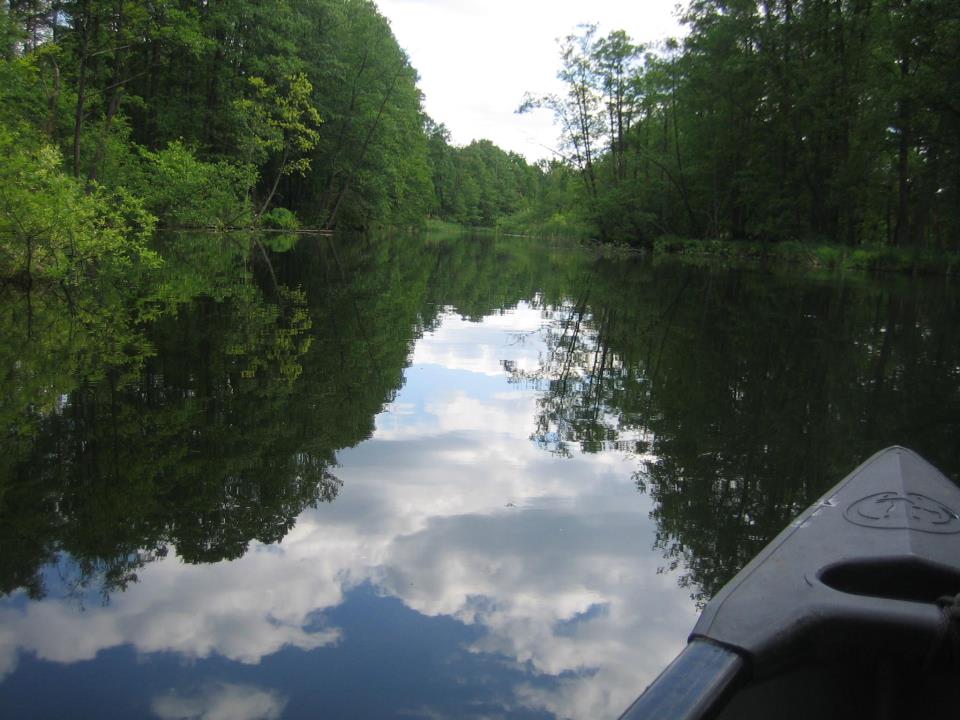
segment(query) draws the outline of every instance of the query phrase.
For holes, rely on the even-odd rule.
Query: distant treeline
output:
[[[662,236],[776,241],[785,239],[916,247],[939,251],[960,249],[960,2],[946,0],[692,0],[682,17],[689,31],[682,43],[667,42],[655,48],[634,44],[623,31],[601,37],[591,25],[562,42],[561,78],[566,84],[565,94],[526,97],[520,111],[538,107],[553,110],[562,133],[562,167],[575,170],[578,186],[559,207],[565,217],[573,213],[602,238],[645,245]]]

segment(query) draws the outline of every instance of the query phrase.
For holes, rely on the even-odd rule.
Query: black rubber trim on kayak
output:
[[[620,720],[708,720],[715,717],[723,708],[747,675],[747,664],[741,655],[720,645],[704,640],[695,640],[688,645],[634,703],[621,716]]]

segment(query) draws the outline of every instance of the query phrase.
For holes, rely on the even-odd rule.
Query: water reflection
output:
[[[497,352],[531,367],[543,348],[539,341],[515,345],[515,334],[540,327],[543,312],[525,305],[484,325],[467,324],[454,314],[443,314],[415,351],[405,387],[380,417],[371,440],[340,454],[338,474],[344,485],[336,504],[303,513],[280,545],[254,544],[242,558],[206,567],[184,564],[172,555],[144,570],[140,582],[112,598],[109,607],[89,607],[81,615],[69,601],[35,603],[3,610],[2,624],[12,641],[5,662],[8,672],[17,654],[63,663],[92,659],[112,648],[132,647],[139,655],[169,653],[192,659],[194,676],[208,683],[224,682],[213,666],[218,658],[262,666],[284,649],[314,650],[325,647],[348,655],[358,652],[356,630],[337,622],[337,612],[349,611],[365,588],[372,589],[374,605],[392,596],[424,618],[451,618],[478,631],[458,638],[463,666],[482,654],[496,659],[479,678],[459,678],[451,688],[434,688],[417,700],[416,710],[471,716],[460,703],[482,703],[483,715],[493,706],[517,716],[545,711],[582,716],[613,713],[635,690],[637,678],[655,673],[676,649],[694,616],[671,579],[656,573],[657,557],[636,555],[651,544],[653,535],[645,501],[632,489],[630,461],[612,456],[585,456],[562,462],[527,442],[538,393],[511,389]],[[199,700],[165,694],[163,707],[194,707]],[[388,686],[393,666],[372,679],[366,665],[362,682]],[[468,349],[463,363],[437,364],[457,347]],[[305,689],[280,687],[270,692],[302,697]],[[471,348],[485,346],[488,362],[478,362]],[[450,697],[452,688],[468,685],[466,698]],[[295,716],[295,701],[286,710]]]
[[[281,717],[287,701],[274,693],[254,687],[222,683],[205,686],[196,694],[184,695],[172,690],[153,699],[149,705],[153,715],[162,720],[192,720],[200,718],[204,720],[275,720]]]
[[[918,450],[955,477],[960,475],[960,447],[953,440],[960,425],[960,333],[957,290],[938,282],[816,280],[739,270],[706,271],[687,266],[638,264],[628,275],[622,266],[595,271],[576,300],[567,303],[546,339],[548,350],[536,371],[514,371],[515,378],[541,387],[534,440],[554,452],[626,450],[638,456],[637,485],[652,496],[660,549],[698,603],[707,600],[799,511],[878,448],[899,443]]]
[[[0,476],[0,588],[0,713],[39,715],[101,714],[107,697],[116,716],[193,717],[595,717],[614,717],[681,647],[701,601],[779,528],[787,517],[881,443],[909,443],[955,473],[959,362],[955,291],[925,283],[857,285],[607,258],[568,247],[475,239],[316,239],[276,245],[267,266],[248,243],[169,238],[168,279],[149,322],[138,325],[143,355],[97,373],[60,368],[57,400],[36,411],[27,398],[3,420],[21,422]],[[38,698],[38,683],[63,689]]]
[[[125,352],[89,368],[71,366],[77,347],[71,343],[57,348],[59,358],[31,350],[45,347],[52,338],[36,329],[14,367],[23,375],[25,363],[36,364],[38,373],[67,364],[55,407],[38,412],[25,402],[19,416],[34,420],[29,432],[18,431],[16,452],[6,456],[0,540],[15,552],[3,553],[0,587],[8,591],[23,585],[35,599],[48,592],[41,568],[61,555],[70,562],[60,587],[80,596],[96,587],[103,597],[126,588],[145,564],[165,555],[170,544],[186,562],[208,562],[242,556],[252,538],[271,543],[282,539],[304,508],[335,497],[339,483],[328,471],[334,449],[322,442],[304,441],[304,427],[288,422],[288,411],[303,357],[309,346],[309,320],[302,292],[279,287],[270,301],[252,280],[243,252],[216,239],[170,238],[166,271],[174,284],[163,284],[154,300],[153,322],[145,329],[134,328],[138,352]],[[103,340],[97,331],[81,335],[79,351]],[[199,253],[194,249],[211,245],[215,252]],[[120,323],[128,314],[112,309]],[[217,262],[205,263],[209,253]]]

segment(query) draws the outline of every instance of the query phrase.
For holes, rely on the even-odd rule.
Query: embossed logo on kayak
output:
[[[856,501],[847,508],[844,514],[849,521],[862,526],[878,528],[901,529],[909,529],[932,533],[960,533],[960,517],[957,512],[941,502],[919,493],[901,493],[893,491],[887,491],[873,494]]]

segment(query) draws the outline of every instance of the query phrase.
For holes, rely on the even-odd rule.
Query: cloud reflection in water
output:
[[[161,720],[276,720],[281,717],[286,701],[274,693],[253,687],[224,683],[208,685],[200,693],[193,695],[182,695],[174,690],[153,699],[150,710]]]
[[[513,703],[574,718],[616,716],[679,649],[696,616],[693,604],[671,575],[657,573],[663,558],[652,550],[655,530],[647,497],[637,493],[630,476],[637,461],[611,452],[560,460],[530,443],[537,392],[507,384],[502,360],[534,367],[545,347],[536,332],[544,321],[539,310],[525,306],[479,325],[452,315],[417,345],[404,389],[377,422],[373,439],[340,453],[337,475],[345,483],[337,502],[306,512],[279,546],[253,545],[244,558],[211,566],[185,565],[173,556],[145,568],[141,580],[105,606],[78,610],[67,600],[0,604],[0,673],[14,673],[18,651],[63,664],[92,659],[106,649],[130,644],[138,653],[172,652],[193,661],[218,656],[250,665],[290,646],[306,651],[350,642],[351,638],[323,618],[353,589],[366,584],[427,617],[449,616],[483,631],[467,651],[494,655],[529,679],[515,687]],[[170,693],[155,697],[150,708],[161,718],[240,717],[223,709],[247,707],[254,717],[280,718],[285,702],[274,691],[214,682],[197,695]],[[548,686],[531,681],[544,675],[558,678]]]

